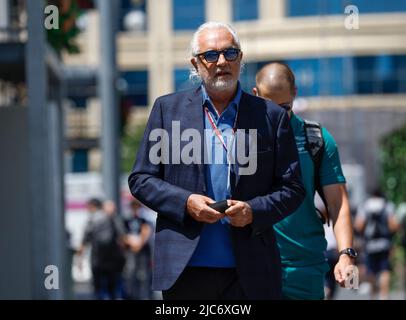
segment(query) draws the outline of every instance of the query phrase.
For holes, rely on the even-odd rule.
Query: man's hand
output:
[[[338,282],[341,287],[345,287],[345,281],[352,273],[354,269],[354,259],[349,256],[346,254],[341,254],[339,260],[334,269],[334,273],[336,281]]]
[[[127,235],[126,238],[126,243],[129,247],[132,252],[137,253],[142,249],[142,242],[139,236],[135,235]]]
[[[225,211],[226,217],[227,215],[230,219],[230,224],[235,227],[243,227],[247,225],[252,223],[253,217],[252,210],[248,203],[240,201],[234,200],[228,200],[228,204],[231,206]]]
[[[190,216],[196,220],[200,222],[210,223],[214,223],[224,217],[225,215],[215,210],[207,205],[216,202],[210,198],[202,195],[194,194],[189,196],[187,203],[187,211]]]

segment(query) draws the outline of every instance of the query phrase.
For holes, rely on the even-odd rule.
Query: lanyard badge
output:
[[[216,137],[218,138],[226,152],[227,158],[228,173],[227,184],[227,189],[230,190],[231,172],[231,154],[236,134],[237,126],[238,112],[238,108],[235,118],[234,124],[232,130],[232,137],[230,150],[228,150],[227,146],[224,140],[224,138],[221,132],[218,128],[210,112],[207,107],[204,107],[205,112],[208,119],[212,128],[215,133]]]

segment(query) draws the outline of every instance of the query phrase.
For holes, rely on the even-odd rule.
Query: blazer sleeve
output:
[[[137,156],[133,169],[128,179],[130,191],[134,197],[159,214],[164,216],[169,219],[183,225],[186,212],[186,205],[188,197],[193,193],[164,181],[164,166],[162,162],[158,164],[151,163],[149,155],[151,147],[157,143],[156,141],[149,141],[149,137],[152,130],[157,129],[163,129],[163,120],[161,103],[158,98],[155,102],[151,112]]]
[[[271,227],[278,222],[294,212],[302,204],[306,192],[301,177],[301,173],[298,154],[293,132],[287,112],[283,111],[279,117],[277,127],[274,157],[274,161],[275,165],[273,186],[270,193],[263,196],[258,196],[246,202],[251,206],[253,213],[253,219],[252,226],[254,235],[258,235],[263,231]]]

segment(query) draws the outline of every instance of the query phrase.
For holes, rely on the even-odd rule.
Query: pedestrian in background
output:
[[[130,202],[131,217],[125,221],[127,236],[126,243],[130,251],[127,256],[126,273],[126,298],[131,299],[140,300],[153,299],[151,285],[152,287],[152,264],[151,245],[150,241],[153,231],[151,224],[142,215],[143,206],[138,200],[134,199]]]
[[[79,256],[83,256],[86,245],[91,245],[91,266],[95,298],[99,300],[110,299],[122,299],[121,275],[125,262],[124,248],[125,240],[125,230],[123,222],[116,212],[116,207],[113,201],[107,201],[103,204],[99,199],[94,198],[88,201],[87,205],[88,210],[91,215],[85,229],[82,245],[78,251]]]
[[[371,284],[371,299],[375,298],[379,286],[379,299],[385,300],[389,298],[391,269],[390,256],[393,244],[392,241],[394,233],[398,230],[399,226],[395,216],[395,207],[393,203],[387,200],[381,190],[376,189],[366,201],[358,210],[355,221],[355,228],[364,236],[364,246],[368,279]]]

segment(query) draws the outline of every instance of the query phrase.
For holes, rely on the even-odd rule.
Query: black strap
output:
[[[305,149],[307,150],[311,157],[314,164],[314,178],[315,190],[319,195],[322,200],[326,210],[327,222],[325,218],[318,208],[316,208],[316,211],[323,224],[327,223],[328,227],[330,224],[330,217],[329,213],[326,199],[321,185],[320,178],[320,169],[323,156],[324,152],[324,140],[322,134],[322,129],[320,123],[308,120],[304,120],[305,137],[306,139]]]

